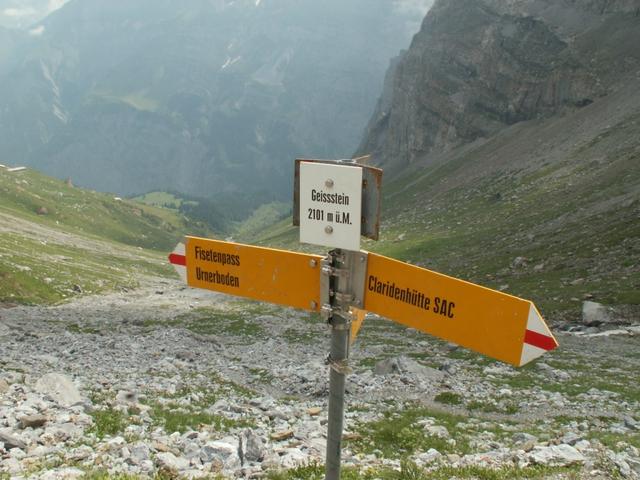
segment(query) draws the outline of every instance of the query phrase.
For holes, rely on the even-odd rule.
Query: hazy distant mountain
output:
[[[172,189],[202,195],[232,192],[266,199],[272,197],[288,198],[294,156],[343,157],[352,153],[378,96],[389,59],[407,45],[426,9],[427,1],[342,0],[188,0],[177,2],[166,0],[72,0],[43,20],[12,40],[14,46],[0,55],[0,158],[10,163],[28,163],[56,176],[69,176],[81,184],[125,194],[158,189]]]
[[[69,0],[0,0],[0,26],[12,28],[27,28],[32,25],[41,20],[52,12],[63,6]]]

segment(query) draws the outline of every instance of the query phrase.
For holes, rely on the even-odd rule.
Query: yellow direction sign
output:
[[[320,283],[320,256],[188,236],[183,244],[179,244],[169,256],[169,260],[189,286],[255,299],[312,311],[319,311]]]
[[[369,253],[365,286],[364,309],[411,327],[516,366],[520,366],[555,348],[558,344],[532,302],[379,255]]]

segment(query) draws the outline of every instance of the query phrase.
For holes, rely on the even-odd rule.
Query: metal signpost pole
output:
[[[350,320],[344,312],[334,313],[330,319],[332,330],[331,339],[330,362],[328,421],[327,445],[326,454],[326,480],[339,480],[341,463],[341,449],[344,413],[344,401],[346,377],[346,362],[348,358],[348,352],[350,328]]]
[[[328,289],[329,305],[322,310],[329,315],[327,319],[332,329],[330,354],[328,360],[330,367],[328,425],[326,459],[326,480],[340,480],[341,447],[343,430],[346,376],[349,372],[348,363],[352,317],[351,306],[361,307],[363,302],[364,281],[367,264],[367,252],[340,250],[335,250],[329,253],[328,260],[323,267],[323,274],[328,276]]]

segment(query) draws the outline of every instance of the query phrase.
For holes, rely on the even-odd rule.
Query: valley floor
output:
[[[97,296],[86,296],[58,306],[0,308],[0,478],[133,478],[137,476],[255,478],[323,478],[326,426],[329,331],[317,316],[188,288],[172,280],[147,276],[138,289]],[[343,447],[344,478],[576,478],[640,478],[640,328],[628,328],[625,334],[591,336],[559,335],[560,348],[524,369],[515,369],[375,317],[368,318],[351,352],[351,373],[348,378],[346,429]]]

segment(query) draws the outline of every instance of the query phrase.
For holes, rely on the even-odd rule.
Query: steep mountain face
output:
[[[374,105],[388,61],[410,39],[412,24],[425,13],[405,6],[417,2],[352,1],[189,0],[177,3],[166,0],[116,1],[72,0],[25,33],[19,45],[0,55],[0,153],[7,163],[27,163],[60,177],[71,176],[77,183],[128,195],[160,188],[208,196],[233,193],[256,197],[256,203],[273,197],[288,198],[293,157],[301,155],[341,158],[352,151]]]
[[[452,0],[435,2],[408,50],[395,60],[386,77],[385,88],[359,151],[370,152],[385,171],[385,193],[381,241],[370,248],[444,272],[534,300],[554,324],[562,319],[579,320],[582,300],[588,299],[614,306],[616,319],[637,319],[640,314],[640,68],[640,12],[636,1],[548,0]]]
[[[452,0],[437,2],[425,19],[409,50],[396,60],[387,77],[385,92],[368,127],[359,152],[373,152],[380,162],[393,172],[417,161],[432,158],[457,146],[488,137],[509,125],[586,106],[614,90],[618,82],[640,65],[640,20],[638,3],[633,1],[576,1],[520,0],[505,2],[494,0]]]

